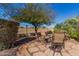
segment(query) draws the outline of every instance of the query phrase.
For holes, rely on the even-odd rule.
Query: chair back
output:
[[[54,38],[53,42],[56,43],[63,43],[65,38],[65,33],[63,32],[57,32],[55,33],[54,34]]]
[[[41,32],[38,32],[37,35],[39,37],[43,36],[42,35]]]

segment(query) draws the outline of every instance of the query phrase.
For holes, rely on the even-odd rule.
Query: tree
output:
[[[68,33],[70,37],[76,39],[77,41],[79,34],[79,32],[77,30],[78,19],[76,18],[71,18],[73,19],[69,19],[64,22],[64,30]]]
[[[76,19],[77,25],[76,23],[77,27],[77,31],[79,31],[79,16],[77,16]]]
[[[37,31],[40,26],[44,24],[50,24],[51,23],[53,18],[54,18],[54,12],[53,14],[52,10],[49,10],[51,9],[44,7],[47,5],[41,4],[27,4],[26,3],[25,8],[21,9],[21,12],[18,14],[12,17],[14,19],[20,22],[25,22],[33,25],[35,29],[36,37],[37,35]]]

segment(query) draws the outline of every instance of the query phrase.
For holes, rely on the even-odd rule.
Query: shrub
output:
[[[70,38],[74,38],[75,40],[79,41],[79,32],[76,30],[78,29],[77,24],[78,24],[76,19],[68,19],[70,20],[66,20],[64,23],[58,24],[55,26],[55,31],[59,31],[64,30],[66,31]]]

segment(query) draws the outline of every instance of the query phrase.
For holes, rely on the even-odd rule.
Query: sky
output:
[[[56,13],[55,22],[55,24],[53,24],[49,27],[54,27],[56,24],[64,22],[64,21],[70,19],[68,18],[73,18],[79,16],[79,4],[77,3],[54,3],[56,4],[51,4],[50,8],[51,7]]]
[[[62,4],[54,4],[53,8],[51,5],[52,9],[53,9],[57,12],[56,17],[56,22],[59,23],[60,23],[66,20],[67,19],[78,16],[79,14],[79,4],[75,3],[74,4],[72,3],[73,4],[64,3]]]
[[[52,23],[53,24],[49,26],[49,28],[52,27],[56,26],[54,25],[60,23],[61,23],[70,18],[72,18],[78,16],[79,16],[79,4],[77,3],[54,3],[50,4],[50,7],[48,7],[55,11],[56,15],[55,20],[54,18],[55,22],[54,24]],[[26,24],[25,23],[21,23],[21,26],[25,26]],[[0,14],[4,13],[2,12],[4,11],[0,10],[1,13]],[[17,7],[21,6],[20,3]],[[0,17],[2,17],[1,15]],[[28,24],[27,23],[27,25],[28,25]]]

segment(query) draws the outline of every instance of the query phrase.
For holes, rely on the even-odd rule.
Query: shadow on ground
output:
[[[14,43],[14,47],[19,46],[26,43],[30,42],[36,39],[35,37],[24,37],[26,38],[22,38]]]

